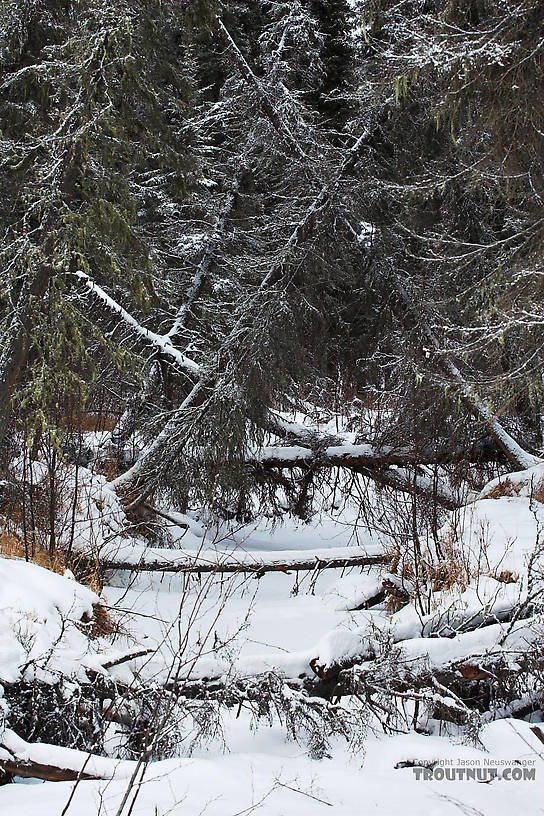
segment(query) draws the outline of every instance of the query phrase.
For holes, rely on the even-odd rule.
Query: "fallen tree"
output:
[[[317,469],[343,467],[408,495],[426,497],[449,510],[464,504],[443,480],[432,479],[420,469],[427,464],[446,464],[455,460],[455,453],[424,448],[419,451],[384,449],[370,445],[326,444],[304,429],[299,437],[293,427],[286,433],[298,442],[297,448],[266,447],[254,454],[254,462],[265,469],[303,467],[307,472]],[[125,316],[125,321],[142,339],[146,338],[177,365],[181,365],[194,383],[189,393],[133,466],[114,480],[111,485],[127,498],[130,510],[135,510],[148,498],[156,484],[158,471],[163,471],[179,454],[188,438],[183,429],[189,412],[199,410],[204,413],[214,391],[221,387],[221,371],[198,366],[172,346],[170,336],[158,336],[135,324],[131,316]],[[324,183],[319,178],[318,171],[278,110],[273,107],[270,95],[237,46],[222,21],[217,19],[218,26],[234,55],[241,74],[260,99],[264,113],[282,140],[319,185],[312,201],[284,244],[277,261],[273,263],[258,286],[252,300],[271,290],[284,279],[287,264],[318,223],[317,216],[335,205],[342,183],[351,172],[369,138],[365,130],[344,153],[333,177]],[[484,425],[498,452],[517,468],[527,468],[539,460],[522,448],[505,429],[441,346],[439,340],[419,311],[416,298],[411,296],[402,280],[397,275],[392,283],[403,309],[418,327],[423,339],[432,346],[432,360],[454,385],[463,404]],[[237,341],[245,326],[240,318],[220,344],[226,355],[232,343]],[[123,317],[124,311],[102,292],[103,303]],[[209,241],[212,254],[216,239],[217,227]],[[220,218],[219,233],[223,234],[226,222]],[[184,317],[189,312],[182,304],[180,312]],[[224,355],[221,351],[216,357],[220,361]],[[203,264],[209,263],[207,253]]]
[[[314,550],[306,553],[297,550],[276,552],[244,552],[239,549],[230,551],[212,550],[201,550],[197,552],[159,548],[127,546],[110,553],[102,551],[97,557],[101,570],[159,571],[163,572],[196,574],[209,573],[247,573],[259,576],[269,572],[277,572],[306,571],[380,565],[387,563],[388,557],[379,546],[374,553],[354,547]]]
[[[319,657],[310,660],[306,671],[290,677],[279,667],[243,674],[243,662],[236,673],[231,671],[212,677],[175,676],[147,681],[140,668],[130,684],[108,673],[121,663],[146,656],[144,652],[127,653],[115,659],[104,660],[102,670],[87,669],[88,682],[78,681],[77,693],[70,679],[61,677],[56,685],[28,679],[4,684],[10,727],[24,735],[39,734],[44,743],[30,744],[8,728],[0,736],[0,766],[8,776],[17,775],[59,781],[130,776],[135,764],[46,744],[48,732],[63,704],[63,730],[56,737],[69,745],[85,736],[80,727],[85,721],[92,734],[98,723],[117,722],[136,737],[150,725],[148,719],[159,701],[167,702],[170,720],[174,715],[212,722],[221,707],[248,707],[256,717],[268,716],[273,710],[296,739],[301,731],[322,751],[325,735],[351,733],[353,712],[339,704],[342,696],[350,696],[359,701],[365,712],[382,720],[385,730],[412,727],[429,716],[477,728],[479,723],[503,717],[521,716],[542,706],[543,692],[541,677],[544,665],[539,636],[540,617],[532,615],[520,621],[505,602],[496,612],[482,608],[479,616],[467,613],[444,630],[440,613],[397,633],[399,639],[367,629],[366,656],[359,652],[325,667],[319,664]],[[416,704],[416,713],[407,715],[401,704],[409,700]]]
[[[254,459],[248,461],[268,468],[323,467],[344,467],[354,470],[395,466],[405,468],[448,463],[452,461],[451,451],[430,446],[421,449],[385,446],[378,447],[369,443],[361,444],[351,444],[339,438],[335,444],[323,446],[327,439],[325,435],[316,434],[307,438],[312,447],[306,447],[301,444],[289,446],[272,445],[261,448]],[[458,456],[470,461],[481,462],[493,459],[488,449],[475,448],[460,452]]]
[[[16,776],[39,779],[52,782],[105,779],[111,779],[115,776],[129,778],[136,765],[135,761],[114,759],[78,750],[45,743],[28,743],[9,728],[0,733],[0,772],[11,777]]]
[[[437,447],[428,446],[422,450],[406,447],[377,446],[369,443],[353,445],[340,437],[332,437],[303,426],[274,417],[270,427],[289,441],[300,443],[296,445],[273,445],[262,447],[248,463],[255,468],[266,471],[274,468],[290,470],[298,468],[308,471],[316,471],[328,468],[343,468],[362,475],[382,486],[388,486],[400,492],[429,499],[446,509],[455,509],[472,497],[461,496],[449,486],[444,478],[430,477],[424,470],[425,466],[448,464],[452,462],[451,452]],[[456,457],[476,462],[494,461],[496,450],[485,442],[456,453]]]
[[[487,429],[499,449],[513,466],[519,469],[525,469],[536,464],[539,460],[520,445],[505,429],[496,416],[483,401],[474,387],[466,379],[456,364],[442,347],[438,338],[426,319],[420,313],[417,297],[406,289],[407,285],[397,274],[393,282],[394,288],[406,313],[414,317],[423,339],[430,343],[433,353],[433,359],[439,368],[455,386],[461,400],[471,414],[481,421]],[[296,158],[302,160],[310,171],[315,175],[319,175],[319,167],[311,164],[299,141],[295,138],[281,114],[271,103],[269,94],[234,41],[221,19],[217,18],[219,27],[233,53],[240,72],[246,81],[257,93],[263,106],[263,110],[273,127]],[[365,132],[345,155],[339,178],[349,171],[360,155],[362,147],[371,140],[369,132]],[[360,238],[348,223],[349,229],[356,241]]]
[[[15,756],[11,758],[4,758],[0,757],[0,773],[12,776],[17,776],[27,778],[34,778],[51,782],[85,780],[94,779],[104,779],[110,777],[87,773],[83,770],[76,770],[50,764],[46,764],[35,761],[31,759],[20,759]],[[0,743],[0,750],[3,746]]]

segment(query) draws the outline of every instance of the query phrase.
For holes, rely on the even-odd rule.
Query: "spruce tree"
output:
[[[162,238],[163,229],[187,194],[187,176],[193,162],[189,155],[191,136],[186,126],[192,103],[192,64],[187,47],[191,23],[178,3],[104,3],[91,0],[69,3],[50,0],[40,3],[4,4],[6,17],[1,48],[2,159],[0,220],[3,235],[1,307],[3,340],[0,367],[0,398],[3,438],[10,413],[9,406],[15,392],[24,416],[37,429],[54,424],[62,407],[59,403],[75,389],[83,402],[106,359],[121,363],[118,351],[104,336],[117,325],[93,308],[81,283],[81,273],[104,287],[143,319],[168,295],[162,281],[169,278],[170,256]]]

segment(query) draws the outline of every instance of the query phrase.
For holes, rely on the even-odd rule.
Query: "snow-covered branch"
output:
[[[77,271],[75,276],[84,286],[87,290],[97,298],[104,307],[117,316],[129,327],[132,332],[142,340],[158,349],[163,355],[169,358],[183,371],[192,376],[199,375],[201,371],[200,366],[177,349],[172,343],[169,335],[160,335],[145,327],[87,275],[81,271]]]

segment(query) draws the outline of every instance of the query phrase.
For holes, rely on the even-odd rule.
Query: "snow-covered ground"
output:
[[[239,816],[255,812],[267,816],[316,816],[334,811],[345,816],[377,814],[381,816],[469,814],[473,816],[510,816],[514,813],[541,814],[544,797],[544,748],[527,723],[511,720],[494,722],[483,729],[480,748],[456,745],[447,739],[414,734],[368,739],[364,752],[351,753],[338,744],[329,759],[311,760],[296,744],[286,742],[282,729],[263,725],[256,731],[250,731],[248,719],[229,716],[225,727],[228,750],[213,744],[190,758],[173,759],[151,764],[128,799],[127,811],[136,789],[138,793],[132,816]],[[120,763],[118,775],[111,780],[79,782],[67,811],[63,810],[74,790],[74,783],[37,783],[10,785],[0,789],[0,809],[5,816],[20,816],[37,813],[41,816],[115,816],[127,789],[130,767]],[[415,760],[452,774],[452,769],[481,770],[487,781],[456,779],[422,779],[422,768],[401,767]],[[491,779],[490,767],[501,773],[514,768],[534,770],[534,779]]]
[[[139,649],[150,652],[109,670],[121,682],[162,681],[172,666],[183,666],[183,673],[198,678],[231,674],[245,676],[273,669],[290,677],[311,676],[310,660],[326,665],[347,655],[361,655],[363,669],[365,650],[377,649],[377,632],[401,644],[403,658],[439,665],[479,650],[484,652],[532,637],[534,622],[519,621],[510,629],[496,621],[529,593],[528,566],[544,525],[544,507],[522,491],[523,476],[518,476],[513,494],[477,500],[440,532],[446,543],[455,535],[455,557],[463,558],[467,584],[435,592],[427,613],[410,604],[396,613],[379,606],[371,610],[357,609],[380,589],[387,568],[373,567],[223,576],[119,571],[111,574],[100,599],[122,625],[123,633],[89,642],[81,624],[99,598],[68,576],[55,575],[35,565],[0,559],[0,682],[9,683],[23,676],[47,681],[57,670],[76,678],[89,669],[100,672],[105,662]],[[472,742],[456,728],[441,736],[438,722],[429,729],[432,733],[380,734],[368,727],[363,743],[332,738],[327,757],[313,760],[304,744],[290,740],[278,718],[253,720],[244,707],[224,711],[221,736],[179,745],[179,757],[151,763],[141,770],[128,760],[102,759],[105,779],[57,783],[20,780],[0,788],[0,814],[7,816],[129,816],[274,814],[320,814],[333,808],[340,814],[455,814],[505,816],[520,811],[535,815],[544,811],[544,736],[533,714],[532,722],[508,718],[487,722]],[[218,546],[237,555],[344,549],[375,552],[389,543],[379,536],[372,538],[362,525],[354,528],[355,513],[345,512],[339,519],[325,515],[309,524],[290,522],[275,528],[264,522],[244,529],[204,531],[196,516],[169,526],[174,545],[195,554]],[[97,528],[97,516],[82,518],[79,542],[92,527],[94,544],[120,548],[140,546],[122,536],[123,514],[103,482],[82,474],[89,493],[87,512],[107,509],[107,533]],[[85,754],[33,745],[33,759],[80,770],[86,759]],[[27,747],[7,730],[0,739],[0,760],[12,751],[24,758]],[[534,778],[499,778],[504,768],[512,777],[512,769],[534,769]],[[478,616],[491,624],[475,631],[463,631],[463,623]],[[481,770],[481,778],[461,778],[466,768]],[[121,809],[133,773],[131,792]],[[495,779],[488,775],[493,767],[500,772]],[[445,637],[428,637],[438,631]]]
[[[101,600],[94,592],[78,583],[70,575],[62,576],[32,563],[0,558],[0,682],[13,683],[25,674],[27,679],[54,683],[60,674],[80,678],[85,669],[97,667],[96,653],[106,645],[100,641],[90,642],[85,632],[85,620],[90,620],[93,614],[93,605]]]
[[[233,665],[239,673],[248,674],[274,668],[288,669],[295,676],[306,669],[314,654],[313,647],[327,631],[356,628],[362,620],[362,612],[350,611],[362,601],[369,582],[374,586],[377,581],[370,568],[353,568],[294,573],[268,572],[259,577],[250,574],[219,577],[212,575],[193,577],[164,573],[115,573],[103,594],[108,604],[121,611],[121,620],[139,640],[153,649],[157,655],[147,661],[144,671],[151,676],[170,665],[175,655],[179,655],[179,641],[190,627],[191,635],[187,650],[187,660],[192,656],[191,644],[201,643],[204,637],[228,645],[217,654],[203,653],[193,671],[193,676],[218,675]],[[382,546],[362,529],[355,536],[352,526],[344,520],[340,523],[323,519],[309,525],[291,522],[282,526],[272,527],[262,524],[235,533],[229,538],[221,534],[221,545],[234,547],[238,559],[242,552],[256,554],[262,552],[283,554],[297,550],[312,553],[318,551],[378,552]],[[188,551],[202,546],[200,540],[187,546],[187,535],[181,540]],[[181,628],[176,624],[180,616],[182,623]]]

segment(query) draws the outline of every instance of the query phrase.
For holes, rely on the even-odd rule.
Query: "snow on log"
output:
[[[0,735],[0,770],[7,774],[50,781],[74,781],[80,779],[111,779],[115,777],[130,778],[136,765],[135,761],[108,758],[91,754],[78,750],[41,743],[28,743],[11,730],[6,728]]]
[[[102,569],[156,571],[183,573],[253,573],[258,575],[273,571],[283,572],[354,567],[385,564],[388,558],[382,548],[368,549],[353,547],[315,550],[308,552],[298,550],[275,552],[248,552],[240,550],[203,550],[197,551],[154,548],[132,545],[128,545],[109,550],[102,549],[98,557]]]
[[[439,447],[405,447],[377,446],[370,443],[354,444],[340,437],[327,437],[323,434],[293,423],[293,429],[289,431],[289,423],[285,427],[286,436],[300,435],[300,444],[292,445],[271,445],[263,447],[255,453],[255,461],[267,467],[291,468],[323,465],[328,466],[345,466],[355,469],[359,467],[384,467],[397,466],[401,467],[446,464],[458,459],[477,463],[491,459],[489,448],[475,445],[452,452],[451,448]]]
[[[17,776],[27,778],[33,778],[51,782],[84,780],[95,779],[101,779],[105,777],[89,774],[84,771],[80,772],[62,767],[41,763],[26,759],[9,758],[5,759],[0,757],[0,771],[11,776]]]
[[[318,451],[313,450],[300,446],[270,446],[262,448],[256,456],[256,461],[266,466],[284,468],[308,466],[314,464],[318,465],[322,462],[328,466],[335,465],[353,467],[362,466],[389,465],[394,464],[404,466],[417,463],[416,454],[409,450],[396,450],[390,447],[378,449],[369,444],[346,444],[332,445]]]
[[[422,452],[417,454],[409,449],[376,448],[370,444],[353,444],[334,438],[335,445],[319,446],[319,442],[328,439],[324,435],[320,435],[294,423],[285,423],[282,430],[291,437],[300,434],[301,445],[281,446],[268,446],[255,453],[249,463],[266,468],[280,468],[290,469],[300,467],[307,468],[344,467],[367,477],[383,486],[388,486],[407,494],[427,497],[447,509],[457,509],[461,503],[458,495],[442,480],[437,480],[421,473],[414,473],[413,468],[428,463],[437,463],[445,460],[436,453]]]
[[[312,650],[300,654],[302,662],[294,654],[286,655],[284,662],[275,655],[274,660],[240,659],[237,665],[237,673],[234,679],[221,671],[201,677],[192,677],[166,684],[166,688],[189,699],[212,698],[216,695],[228,704],[225,693],[230,688],[249,695],[251,689],[258,689],[261,679],[271,672],[282,678],[286,685],[293,689],[305,689],[309,695],[327,698],[361,692],[365,688],[385,682],[390,692],[421,689],[436,677],[441,682],[470,682],[475,679],[494,681],[494,669],[515,675],[519,674],[526,658],[530,661],[538,648],[538,634],[541,618],[533,617],[513,623],[495,623],[450,637],[431,637],[410,639],[383,647],[389,650],[394,649],[394,670],[390,665],[383,674],[382,659],[388,654],[374,655],[371,647],[368,653],[323,666],[318,657],[307,659]]]
[[[515,584],[503,584],[490,577],[482,577],[468,585],[464,592],[447,592],[433,611],[423,615],[412,602],[399,611],[390,616],[367,613],[364,625],[351,631],[340,629],[328,632],[314,648],[316,664],[328,672],[332,668],[353,665],[361,660],[373,659],[380,653],[381,643],[396,644],[418,643],[427,655],[434,649],[443,649],[451,658],[455,636],[484,627],[487,633],[481,637],[484,644],[492,634],[492,627],[512,617],[525,600],[524,592]]]
[[[360,693],[364,689],[378,690],[385,680],[382,692],[415,694],[425,688],[439,687],[444,693],[453,690],[466,697],[465,687],[475,681],[486,683],[491,689],[525,675],[526,682],[534,686],[534,680],[540,676],[544,665],[538,632],[542,619],[536,616],[511,624],[497,624],[457,635],[453,638],[417,639],[400,643],[395,658],[395,670],[388,669],[386,676],[380,674],[375,661],[365,661],[337,672],[329,671],[320,676],[324,688],[334,682],[336,694]],[[542,691],[535,688],[523,697],[521,708],[536,709],[542,704]],[[511,716],[511,709],[506,705],[486,717]]]

